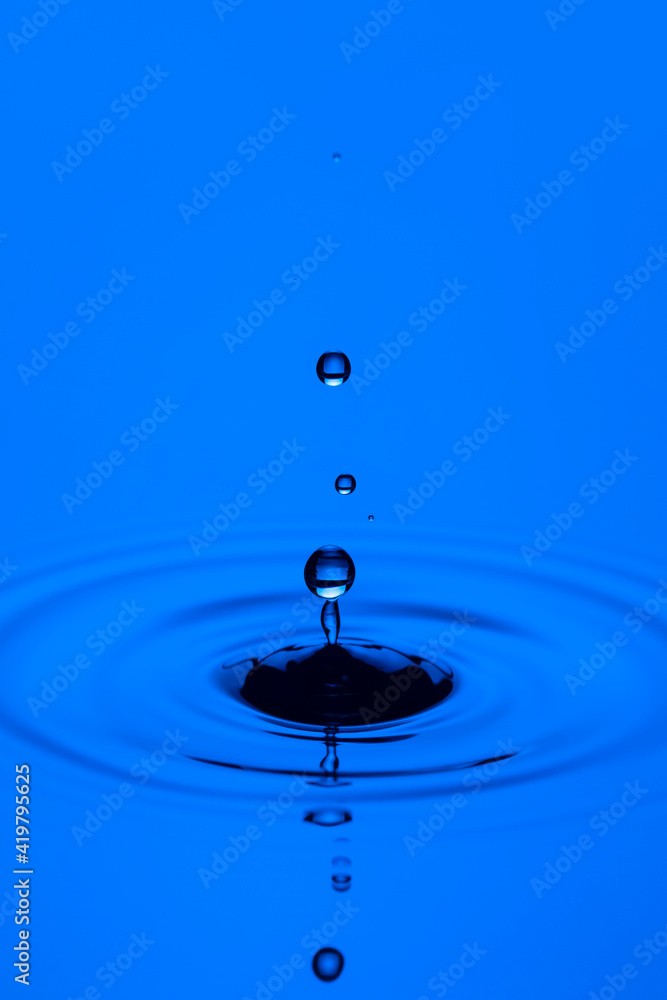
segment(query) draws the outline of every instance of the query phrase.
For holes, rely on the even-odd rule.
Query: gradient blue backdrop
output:
[[[67,3],[23,44],[10,37],[41,8],[24,0],[7,0],[1,17],[4,138],[0,260],[4,307],[0,405],[5,477],[2,548],[15,578],[55,547],[84,548],[90,542],[182,529],[183,543],[246,487],[250,476],[280,454],[285,439],[307,449],[238,519],[245,526],[300,524],[321,544],[319,524],[336,521],[342,530],[367,519],[408,532],[435,528],[508,540],[529,574],[521,551],[623,450],[638,460],[558,543],[566,551],[665,556],[663,384],[665,266],[628,297],[613,287],[667,240],[664,173],[664,13],[658,4],[585,1],[557,21],[535,0],[503,4],[407,0],[384,27],[354,53],[355,32],[371,20],[368,5],[357,0],[286,5],[249,0],[237,4]],[[433,498],[401,525],[397,505],[499,406],[511,417]],[[414,339],[375,381],[324,391],[314,374],[315,359],[327,348],[346,350],[356,374],[403,330]],[[188,962],[154,963],[149,979],[117,985],[128,995],[190,996]],[[511,218],[566,168],[575,180],[519,234]],[[116,449],[126,458],[86,501],[68,511],[62,498]],[[276,288],[287,297],[248,339],[229,349],[224,337]],[[609,298],[619,307],[565,362],[555,347]],[[180,208],[232,159],[242,167],[220,194],[186,222]],[[402,182],[388,182],[386,175],[438,126],[448,137]],[[107,286],[113,269],[133,277],[91,323],[77,316],[77,305]],[[168,397],[178,409],[135,451],[121,437]],[[457,129],[442,116],[490,74],[499,86]],[[446,278],[466,289],[422,332],[408,318],[438,295]],[[67,174],[52,166],[106,117],[115,128]],[[607,118],[622,124],[619,136],[582,171],[569,160],[576,150],[602,134]],[[78,318],[81,332],[35,375],[24,370],[53,335]],[[294,117],[251,162],[237,147],[275,121],[275,108]],[[148,66],[167,75],[123,118],[111,106],[145,78]],[[284,281],[285,273],[310,255],[320,239],[337,247],[304,282]],[[331,487],[338,472],[355,472],[360,488],[343,508]],[[106,953],[74,962],[72,997]],[[196,937],[196,921],[183,920],[183,934]]]

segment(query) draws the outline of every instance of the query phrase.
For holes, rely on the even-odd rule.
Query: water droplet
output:
[[[304,817],[304,821],[311,822],[326,827],[331,827],[340,825],[352,821],[352,817],[350,813],[346,811],[333,809],[320,809],[309,813]]]
[[[341,154],[339,153],[333,153],[332,155],[332,159],[336,162],[340,162],[341,160]]]
[[[332,881],[338,885],[346,885],[351,882],[351,876],[347,874],[334,874],[332,877]]]
[[[368,520],[370,521],[374,521],[374,515],[370,514],[372,515],[368,515]]]
[[[344,963],[343,955],[336,949],[330,948],[323,948],[314,955],[312,963],[313,970],[318,978],[325,982],[331,982],[338,978],[343,969]]]
[[[341,856],[337,856],[331,860],[334,867],[347,867],[351,865],[351,859],[347,857]],[[337,838],[341,840],[345,838]]]
[[[347,495],[353,493],[356,487],[356,482],[355,477],[349,474],[344,474],[338,476],[335,482],[335,487],[338,493],[342,495]]]
[[[307,586],[312,593],[328,601],[335,601],[350,589],[354,581],[355,575],[355,569],[353,561],[346,551],[336,545],[326,545],[317,549],[309,558],[304,569],[304,578]]]
[[[351,372],[351,366],[349,360],[345,354],[341,352],[328,352],[321,355],[317,363],[316,369],[319,379],[327,385],[337,386],[342,384],[348,379]]]

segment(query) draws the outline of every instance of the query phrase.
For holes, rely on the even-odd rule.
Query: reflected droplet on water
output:
[[[312,593],[328,601],[335,601],[350,589],[355,579],[355,569],[353,561],[347,552],[338,546],[332,545],[325,545],[317,549],[309,558],[304,569],[304,578],[307,586]]]
[[[356,482],[355,477],[349,474],[345,474],[338,476],[335,482],[335,487],[338,493],[342,495],[347,495],[352,493],[356,487]]]
[[[344,964],[344,960],[343,956],[337,949],[329,948],[323,948],[314,955],[312,964],[313,970],[320,980],[330,982],[338,978],[342,971]]]
[[[304,821],[309,822],[326,827],[334,827],[351,821],[352,817],[350,813],[346,811],[333,809],[321,809],[310,812],[304,817]]]
[[[321,355],[317,363],[316,369],[319,379],[327,385],[337,386],[345,382],[348,378],[351,372],[351,366],[349,360],[345,354],[341,352],[328,352]]]

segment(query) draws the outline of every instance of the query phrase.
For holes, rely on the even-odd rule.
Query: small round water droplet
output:
[[[350,589],[354,581],[355,575],[355,569],[353,561],[346,551],[336,545],[326,545],[317,549],[309,558],[304,569],[304,577],[306,584],[312,593],[328,601],[335,601]]]
[[[370,521],[374,521],[374,515],[370,514],[372,515],[368,515],[368,520]]]
[[[336,162],[340,162],[341,160],[341,154],[339,153],[333,153],[332,155],[332,159]]]
[[[356,482],[355,477],[349,474],[344,474],[338,476],[335,482],[335,487],[338,493],[342,495],[347,495],[353,493],[356,487]]]
[[[344,964],[344,959],[342,954],[337,949],[329,948],[323,948],[314,955],[312,964],[313,970],[318,978],[325,982],[331,982],[338,978],[342,971]]]
[[[349,360],[345,354],[341,352],[327,352],[322,354],[317,363],[316,370],[319,378],[325,385],[337,386],[342,384],[348,379],[351,372],[351,366]]]

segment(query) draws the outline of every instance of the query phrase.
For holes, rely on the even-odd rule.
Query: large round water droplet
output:
[[[337,386],[343,384],[348,378],[351,372],[351,368],[349,360],[345,354],[341,352],[328,352],[321,355],[317,363],[316,369],[319,379],[327,385]]]
[[[352,493],[356,487],[356,481],[354,476],[348,474],[344,474],[338,476],[335,482],[335,487],[338,493],[342,495],[347,495]]]
[[[326,982],[334,981],[341,974],[344,964],[344,958],[339,950],[331,948],[323,948],[314,955],[312,964],[313,970],[319,979]]]
[[[333,545],[326,545],[317,549],[309,558],[304,569],[304,577],[306,584],[312,593],[329,601],[335,601],[350,589],[354,581],[355,575],[354,563],[348,553],[340,547]]]

